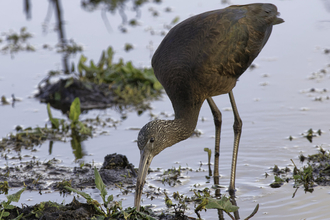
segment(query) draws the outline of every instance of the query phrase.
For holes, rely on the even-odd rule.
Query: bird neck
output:
[[[176,107],[174,107],[175,113],[175,118],[172,123],[173,123],[173,127],[179,129],[178,131],[173,130],[175,131],[173,132],[179,132],[180,134],[180,139],[178,142],[186,139],[190,137],[194,131],[196,127],[201,106],[201,104],[191,106],[190,104],[189,109],[182,105],[177,105],[175,106],[180,106],[180,108]]]

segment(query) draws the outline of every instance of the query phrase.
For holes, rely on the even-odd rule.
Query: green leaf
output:
[[[72,77],[68,79],[67,79],[66,83],[64,87],[67,88],[74,83],[74,79]]]
[[[92,68],[94,70],[98,70],[98,67],[95,65],[93,60],[91,60],[90,63],[90,68]]]
[[[105,51],[102,51],[102,54],[100,60],[98,64],[98,69],[103,69],[103,66],[105,63],[106,62]]]
[[[274,175],[275,181],[269,185],[273,188],[278,188],[282,186],[284,181],[284,180],[279,177],[275,176]]]
[[[172,20],[171,24],[175,24],[180,20],[179,16],[177,16]]]
[[[87,125],[79,121],[78,122],[77,121],[78,125],[80,128],[79,132],[80,134],[92,136],[92,130],[91,128],[86,126]]]
[[[124,211],[122,211],[122,213],[124,217],[125,220],[127,220],[131,214],[128,213]]]
[[[105,197],[107,194],[107,192],[105,188],[106,187],[97,169],[95,168],[97,167],[94,167],[94,171],[95,181],[96,187],[100,190],[102,199],[103,199],[103,202],[106,203]]]
[[[109,195],[107,199],[107,204],[112,201],[113,201],[113,195]]]
[[[229,213],[230,212],[234,212],[238,210],[239,208],[231,203],[229,199],[227,197],[223,196],[220,200],[214,199],[210,197],[208,197],[209,202],[205,207],[205,208],[210,209],[219,209],[224,210],[224,211]]]
[[[153,83],[153,88],[156,90],[161,90],[162,88],[162,86],[160,82],[158,81],[157,81]]]
[[[11,220],[19,220],[23,217],[24,213],[21,214],[15,218]]]
[[[82,74],[82,72],[84,69],[84,65],[83,64],[87,61],[87,57],[86,57],[83,55],[81,55],[78,66],[78,70],[79,74]]]
[[[112,47],[109,47],[107,53],[108,57],[107,62],[108,65],[111,65],[112,64],[112,60],[114,53]]]
[[[206,206],[209,202],[209,199],[206,197],[204,197],[204,198],[200,204],[195,208],[195,212],[198,216],[200,220],[200,214],[198,212],[204,209],[206,210]]]
[[[16,207],[13,205],[8,204],[6,207],[6,209],[14,209]]]
[[[90,195],[81,191],[76,190],[76,189],[66,186],[63,187],[68,190],[76,193],[80,195],[86,199],[87,201],[91,201],[93,200]]]
[[[55,92],[54,97],[55,101],[60,101],[61,99],[61,94],[59,92]]]
[[[73,61],[71,67],[71,72],[74,72],[75,71],[75,67]]]
[[[11,201],[17,202],[19,201],[21,194],[25,191],[26,187],[24,187],[24,188],[13,194],[6,196],[8,200],[8,202],[13,202]]]
[[[77,122],[81,113],[80,106],[80,101],[78,97],[76,98],[75,98],[70,107],[70,112],[69,117],[72,122]]]
[[[274,176],[275,182],[280,183],[285,181],[281,178],[276,176]]]
[[[48,102],[47,106],[47,110],[49,118],[49,119],[51,122],[53,127],[57,129],[59,128],[59,120],[57,118],[53,118],[50,108],[50,104]]]
[[[5,217],[9,216],[10,214],[11,213],[4,211],[6,212],[3,212],[2,216]]]
[[[204,148],[204,151],[208,153],[208,158],[211,158],[212,151],[210,151],[212,150],[208,148]]]

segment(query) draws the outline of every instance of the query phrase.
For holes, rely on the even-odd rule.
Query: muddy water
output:
[[[302,1],[298,0],[286,1],[274,1],[286,23],[274,27],[273,32],[266,46],[255,61],[257,68],[245,72],[237,83],[234,93],[243,124],[243,128],[238,161],[236,185],[237,189],[237,201],[241,217],[245,219],[259,202],[260,208],[254,219],[327,219],[330,214],[327,203],[330,197],[330,187],[316,187],[314,192],[305,194],[301,188],[292,199],[295,189],[289,183],[278,189],[273,189],[268,186],[274,180],[272,175],[265,178],[265,172],[271,174],[271,167],[275,165],[292,168],[291,158],[299,167],[298,154],[315,154],[319,146],[330,150],[330,101],[325,98],[330,95],[330,55],[324,53],[324,49],[330,49],[330,17],[329,0]],[[39,49],[34,53],[18,53],[13,59],[8,55],[0,55],[0,94],[10,98],[12,93],[23,98],[22,102],[16,104],[14,108],[10,106],[0,106],[0,133],[2,137],[13,131],[14,125],[33,126],[43,126],[47,120],[46,106],[31,97],[36,85],[45,77],[48,70],[61,69],[61,56],[54,51],[46,51],[41,49],[43,43],[53,44],[57,43],[57,35],[50,29],[47,34],[42,32],[41,24],[45,19],[48,2],[33,2],[32,19],[27,22],[22,11],[22,5],[18,3],[11,5],[0,3],[0,20],[9,22],[1,22],[0,31],[6,32],[10,29],[17,31],[24,25],[36,36],[30,42]],[[108,15],[112,29],[110,33],[106,30],[100,11],[90,13],[80,10],[80,2],[62,2],[68,37],[83,45],[86,49],[83,53],[88,57],[98,60],[101,51],[111,44],[116,50],[116,59],[123,57],[139,66],[150,65],[150,51],[146,48],[151,43],[155,49],[163,37],[159,35],[150,35],[146,29],[153,28],[157,33],[177,15],[182,20],[194,14],[226,6],[217,0],[207,1],[166,1],[162,4],[151,6],[161,12],[159,17],[151,17],[149,10],[150,5],[142,8],[141,27],[130,28],[128,34],[122,34],[117,28],[121,21],[121,17]],[[151,167],[164,169],[181,166],[194,169],[184,174],[183,185],[172,187],[160,183],[158,174],[150,174],[147,180],[148,184],[172,192],[177,191],[188,196],[192,195],[191,189],[202,189],[213,186],[206,181],[207,169],[207,157],[203,147],[213,148],[214,142],[214,129],[212,115],[206,103],[201,110],[197,129],[202,131],[202,136],[191,138],[164,151],[154,159]],[[116,152],[127,155],[130,162],[137,166],[139,161],[139,152],[134,141],[139,131],[131,129],[142,127],[150,118],[148,111],[138,118],[136,112],[127,112],[127,119],[120,122],[116,128],[107,128],[108,135],[101,135],[82,143],[86,155],[82,160],[101,164],[105,154]],[[233,118],[228,97],[224,95],[214,99],[223,113],[223,122],[220,158],[221,185],[227,187],[229,182],[233,135],[232,128]],[[68,143],[55,143],[50,155],[47,141],[32,154],[42,161],[55,157],[63,161],[63,165],[74,166],[77,162]],[[51,199],[60,202],[64,199],[50,192],[46,197],[27,192],[22,195],[22,202],[30,204]],[[155,114],[166,113],[171,116],[173,112],[169,99],[165,95],[161,100],[153,102],[151,112]],[[101,111],[91,111],[82,118],[109,117],[121,120],[121,115],[116,111],[109,109]],[[315,138],[311,144],[299,134],[311,128],[324,131],[321,137]],[[153,200],[145,199],[142,205],[152,204],[158,209],[164,208],[163,196]],[[134,193],[122,197],[124,206],[132,206]],[[209,210],[201,214],[204,219],[216,219],[217,213]],[[133,43],[136,49],[128,53],[124,52],[123,47],[126,42]],[[5,160],[1,158],[1,166],[7,164],[19,164],[16,160]],[[173,12],[167,14],[163,11],[166,6],[172,6]],[[231,4],[246,4],[252,1],[230,1]],[[54,117],[63,117],[60,112],[53,110]],[[31,155],[31,151],[23,151],[20,155]],[[97,192],[91,191],[95,198],[99,198]],[[323,68],[328,74],[318,74]],[[188,210],[189,215],[194,216],[193,210]],[[296,137],[291,141],[287,140],[289,136]],[[54,24],[54,20],[50,20],[50,28]],[[309,92],[311,88],[315,88],[316,92]],[[116,190],[108,193],[119,194]],[[4,195],[0,195],[0,200],[4,199]],[[205,171],[195,172],[200,168]],[[69,203],[72,198],[65,198]],[[313,100],[322,97],[321,101]],[[72,60],[78,60],[79,55]]]

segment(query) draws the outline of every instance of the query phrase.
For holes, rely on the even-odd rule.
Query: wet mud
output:
[[[55,190],[62,194],[72,193],[65,188],[65,186],[81,190],[88,188],[95,188],[94,167],[90,164],[85,164],[80,167],[69,168],[69,167],[60,166],[61,161],[55,158],[43,163],[36,161],[27,162],[15,167],[10,167],[0,168],[0,182],[5,183],[11,188],[19,188],[26,187],[26,190],[33,190],[37,191],[41,194],[48,190]],[[29,206],[22,204],[22,207],[16,207],[6,210],[9,214],[5,219],[43,219],[47,220],[82,219],[125,219],[119,215],[115,218],[111,217],[107,217],[96,208],[94,204],[88,203],[81,203],[74,197],[71,203],[65,205],[52,202],[42,202],[33,206]],[[104,158],[104,162],[102,166],[99,170],[100,175],[105,185],[109,188],[116,187],[120,187],[123,191],[130,192],[135,188],[135,179],[137,175],[133,165],[128,161],[126,156],[114,153],[108,155]],[[150,210],[142,209],[143,213],[156,219],[195,219],[184,215],[178,216],[163,213],[159,214],[154,213]],[[129,208],[124,211],[132,214],[136,213],[135,208]],[[8,189],[1,187],[0,193],[8,193]],[[150,219],[146,217],[137,219]]]
[[[95,187],[94,172],[94,167],[90,164],[86,164],[81,167],[76,167],[72,168],[60,166],[61,160],[53,159],[43,163],[36,161],[32,161],[21,164],[21,166],[0,168],[0,181],[7,181],[9,187],[21,187],[26,186],[28,190],[62,190],[62,186],[65,181],[69,182],[72,188],[78,188],[78,189],[90,187]],[[129,184],[133,185],[135,180],[136,174],[133,165],[128,162],[126,156],[118,154],[112,154],[106,156],[102,167],[100,168],[99,172],[105,184],[110,187],[117,183],[121,182],[123,184]],[[49,182],[53,182],[50,185]]]
[[[59,109],[66,113],[70,109],[70,105],[76,97],[79,97],[81,104],[81,110],[100,109],[111,107],[119,102],[119,97],[114,93],[115,87],[110,88],[108,84],[102,84],[98,85],[91,82],[83,82],[75,78],[70,78],[66,79],[61,79],[57,82],[53,84],[46,80],[40,84],[39,89],[39,93],[35,96],[42,102],[46,103],[50,103],[54,108]],[[45,84],[42,86],[40,85]]]

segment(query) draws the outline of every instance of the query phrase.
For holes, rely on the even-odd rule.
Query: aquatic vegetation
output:
[[[301,133],[301,136],[305,138],[311,143],[313,142],[313,138],[321,136],[323,132],[321,129],[315,130],[314,130],[311,128],[306,131]],[[290,135],[288,139],[291,141],[294,140],[294,137]]]
[[[286,180],[284,180],[281,178],[277,176],[274,176],[274,182],[269,185],[273,188],[278,188],[282,186],[285,181]]]
[[[136,17],[139,17],[140,13],[141,13],[140,8],[143,5],[150,2],[151,1],[145,0],[82,0],[82,8],[88,11],[92,11],[98,9],[102,9],[102,13],[104,13],[107,11],[113,14],[117,12],[118,11],[122,18],[122,24],[128,23],[127,22],[127,15],[125,14],[125,10],[127,7],[128,3],[131,3],[133,10],[137,13]],[[154,0],[155,3],[159,3],[161,1],[159,0]]]
[[[87,194],[81,191],[80,191],[67,186],[63,187],[68,190],[76,193],[80,195],[86,199],[88,204],[91,204],[98,212],[98,219],[103,219],[108,216],[110,219],[130,219],[153,220],[157,220],[150,216],[148,210],[142,209],[138,213],[135,208],[127,208],[123,211],[122,202],[120,201],[118,202],[113,200],[113,195],[110,195],[107,197],[106,185],[104,183],[96,167],[94,167],[94,171],[96,188],[100,190],[100,194],[103,201],[103,208],[97,201],[93,199]],[[147,214],[143,213],[146,212]]]
[[[177,16],[171,21],[172,26],[173,25],[179,22],[180,18],[181,17]]]
[[[75,54],[83,51],[83,47],[82,46],[77,44],[73,39],[69,40],[69,41],[64,43],[60,43],[55,46],[57,49],[57,53],[66,53],[67,55],[70,54]]]
[[[128,43],[126,43],[124,47],[125,51],[127,52],[135,48],[134,47],[132,44]]]
[[[71,134],[92,136],[92,128],[87,126],[88,125],[78,120],[81,113],[80,106],[80,102],[79,98],[76,98],[72,103],[70,108],[69,117],[69,118],[71,122],[69,125],[64,119],[58,119],[53,117],[50,109],[50,105],[48,102],[47,107],[47,109],[48,115],[52,125],[52,128],[57,130],[61,132],[62,133],[67,133],[70,127],[71,129]]]
[[[72,179],[68,181],[64,179],[63,181],[59,182],[57,182],[55,187],[54,188],[58,189],[60,192],[60,194],[70,192],[64,188],[67,187],[65,186],[72,187]]]
[[[55,138],[54,139],[58,138],[58,137],[53,130],[46,128],[48,127],[42,128],[39,127],[35,128],[28,127],[28,128],[20,130],[15,134],[9,134],[8,137],[3,138],[0,142],[0,150],[4,149],[8,147],[12,147],[17,150],[20,150],[21,147],[25,147],[26,149],[31,148],[31,147],[40,145],[42,142],[48,138],[51,139]]]
[[[32,45],[28,43],[28,39],[32,38],[32,34],[28,32],[26,27],[22,27],[19,33],[12,31],[7,32],[9,33],[5,33],[1,34],[5,37],[5,40],[8,44],[0,48],[0,52],[4,54],[10,53],[12,57],[16,53],[20,52],[21,51],[26,51],[31,52],[35,51],[35,49]],[[0,37],[0,39],[0,44],[2,41]]]
[[[295,171],[293,176],[294,182],[294,187],[296,188],[298,188],[303,185],[305,192],[313,192],[314,190],[313,185],[314,187],[315,178],[314,180],[313,169],[312,167],[309,163],[308,165],[301,168],[302,169],[297,169],[295,166]]]
[[[143,68],[141,69],[135,68],[131,62],[124,63],[122,59],[117,63],[112,62],[114,53],[111,47],[109,47],[106,52],[103,51],[100,61],[95,65],[92,59],[89,66],[85,64],[88,58],[81,56],[78,66],[79,78],[82,81],[92,82],[96,84],[109,84],[109,88],[113,90],[120,99],[119,102],[137,104],[143,102],[145,99],[158,97],[161,93],[162,86],[158,81],[155,76],[152,68]]]
[[[14,206],[9,203],[12,201],[18,202],[21,194],[25,189],[24,188],[14,194],[7,196],[8,199],[7,203],[6,201],[1,202],[1,207],[0,220],[2,220],[2,217],[8,217],[5,219],[17,219],[15,220],[23,219],[52,219],[56,216],[65,216],[66,219],[105,219],[100,217],[100,213],[95,209],[93,205],[89,204],[79,203],[74,197],[71,203],[65,205],[54,202],[49,201],[40,203],[33,206],[29,206],[23,205],[22,208]]]
[[[1,96],[1,104],[4,105],[9,105],[10,104],[9,100],[8,102],[5,96]]]
[[[228,197],[222,196],[222,198],[220,199],[216,199],[209,197],[204,198],[202,202],[196,207],[195,212],[198,216],[200,220],[201,219],[200,215],[198,212],[203,209],[219,209],[224,211],[233,219],[234,219],[230,212],[234,212],[238,210],[239,208],[231,203]]]
[[[179,192],[174,192],[172,196],[174,200],[175,200],[178,202],[177,204],[173,203],[171,199],[170,199],[164,189],[165,201],[167,208],[174,208],[174,213],[176,218],[184,218],[184,214],[187,209],[188,209],[188,204],[187,206],[186,202],[191,202],[192,200],[192,199],[182,194],[180,196]]]
[[[313,138],[319,136],[321,136],[322,132],[320,129],[316,131],[313,131],[312,127],[311,129],[309,129],[306,133],[302,133],[303,136],[311,143],[312,143]]]
[[[45,127],[39,127],[33,128],[29,127],[24,129],[18,125],[16,128],[17,134],[11,134],[7,137],[2,139],[0,142],[0,150],[10,147],[10,146],[19,151],[23,147],[27,149],[41,144],[46,140],[50,140],[63,141],[63,137],[71,136],[75,140],[79,140],[79,143],[85,139],[92,136],[92,127],[83,122],[79,121],[80,109],[80,103],[78,97],[71,105],[69,116],[70,123],[63,119],[54,118],[52,115],[49,103],[47,106],[47,110],[50,122],[51,122],[51,128],[49,128],[46,123]]]
[[[8,182],[6,181],[2,182],[0,182],[0,194],[5,193],[3,194],[8,194],[8,188],[9,190]]]
[[[235,218],[239,208],[236,204],[235,198],[229,198],[223,195],[221,198],[214,198],[211,194],[209,188],[205,188],[202,190],[191,190],[194,192],[194,196],[189,197],[179,193],[175,191],[171,197],[167,194],[165,190],[163,192],[165,197],[165,201],[166,207],[174,213],[174,219],[188,219],[184,213],[190,207],[188,207],[190,203],[194,203],[196,208],[194,210],[199,219],[201,219],[200,212],[201,210],[214,209],[218,209],[219,211],[227,213],[231,219],[235,219],[232,214],[234,212]],[[257,212],[259,207],[259,203],[250,215],[244,219],[249,219],[254,216]]]
[[[273,171],[276,176],[278,176],[285,173],[284,177],[286,177],[285,182],[294,181],[294,188],[298,188],[302,186],[305,192],[313,192],[314,188],[318,185],[330,185],[330,152],[325,150],[321,147],[319,147],[319,152],[315,154],[306,156],[301,153],[298,157],[301,163],[307,162],[307,165],[305,165],[300,168],[299,169],[291,158],[291,160],[294,166],[294,169],[292,173],[289,173],[290,169],[286,167],[286,170],[280,169],[275,165]],[[311,144],[314,138],[319,137],[324,133],[321,129],[315,130],[311,128],[300,134],[302,138],[306,138]],[[269,186],[275,186],[279,187],[281,186],[280,182],[275,180],[276,181]],[[291,135],[289,138],[290,141],[295,140]],[[309,92],[314,92],[316,91],[313,87]],[[292,195],[294,196],[296,192]]]
[[[19,219],[23,218],[30,219],[48,219],[48,217],[56,215],[59,216],[65,215],[69,219],[105,219],[106,215],[112,219],[128,219],[129,216],[135,216],[131,219],[144,219],[153,220],[155,219],[141,212],[141,213],[136,212],[134,208],[130,208],[122,210],[121,202],[113,201],[113,197],[111,194],[105,201],[106,192],[104,184],[99,173],[96,169],[94,170],[96,187],[100,190],[102,198],[104,202],[104,206],[107,211],[103,210],[101,205],[95,200],[90,197],[87,193],[71,188],[71,181],[63,181],[58,183],[57,187],[62,188],[63,191],[75,192],[83,197],[87,200],[87,204],[79,203],[74,197],[71,203],[66,205],[55,203],[57,202],[42,202],[33,206],[24,206],[21,208],[9,204],[13,201],[18,202],[22,193],[27,188],[25,187],[14,194],[7,196],[8,201],[2,201],[0,204],[0,220],[4,218],[1,217],[7,217],[11,219]]]
[[[169,184],[169,186],[174,186],[178,184],[181,184],[180,178],[182,170],[186,170],[188,168],[184,168],[182,169],[180,165],[178,169],[177,169],[174,167],[173,167],[170,169],[164,171],[163,174],[162,182],[165,186],[165,183]]]
[[[195,212],[199,219],[201,219],[199,212],[204,209],[205,211],[208,209],[217,209],[226,213],[230,218],[234,220],[236,218],[230,213],[234,213],[238,212],[239,207],[236,204],[235,198],[229,198],[223,195],[222,195],[220,199],[211,197],[209,190],[206,188],[202,191],[203,195],[202,195],[198,192],[194,191],[196,197],[192,200],[199,202],[199,205],[195,208]],[[257,212],[259,208],[259,204],[257,204],[255,208],[251,214],[246,218],[243,218],[247,220],[253,217]]]
[[[269,185],[273,188],[277,188],[282,186],[284,182],[294,181],[293,187],[298,189],[299,187],[303,187],[305,192],[313,192],[318,183],[318,185],[330,185],[330,151],[327,151],[320,147],[319,152],[316,154],[306,156],[301,153],[298,157],[301,163],[307,162],[308,163],[300,168],[297,167],[295,163],[291,160],[294,166],[294,170],[292,171],[288,168],[283,169],[279,169],[277,165],[274,166],[273,170],[275,181]]]
[[[307,158],[307,165],[308,165],[304,170],[305,175],[305,179],[310,182],[310,187],[314,186],[314,182],[320,185],[330,185],[330,171],[329,173],[330,167],[330,152],[329,150],[327,151],[320,147],[319,151],[317,154],[309,155],[305,158]]]
[[[79,97],[82,110],[101,109],[112,107],[116,107],[119,111],[132,107],[136,108],[138,115],[150,108],[147,101],[158,98],[162,93],[162,86],[156,78],[152,68],[137,68],[133,66],[132,62],[124,62],[122,58],[116,63],[112,62],[114,53],[110,46],[107,50],[102,52],[101,58],[97,64],[92,60],[87,64],[87,57],[81,56],[76,69],[73,63],[70,71],[76,74],[69,78],[61,79],[52,84],[50,79],[54,76],[58,75],[62,72],[56,71],[50,71],[48,77],[39,83],[39,93],[35,96],[43,102],[51,104],[54,108],[61,109],[64,113],[68,111],[71,104],[75,98]],[[127,44],[125,49],[130,50],[132,46]]]
[[[211,158],[212,150],[208,148],[204,148],[204,151],[207,152],[208,156],[208,162],[209,176],[212,176],[211,163]]]
[[[10,204],[12,202],[18,202],[22,193],[25,191],[26,187],[24,187],[24,188],[13,194],[6,196],[8,200],[6,201],[2,201],[1,204],[0,202],[1,206],[0,220],[3,218],[1,217],[7,217],[11,214],[5,210],[11,210],[15,208],[16,207]],[[21,219],[18,217],[22,217],[23,215],[24,214],[20,214],[17,218],[17,219]]]

